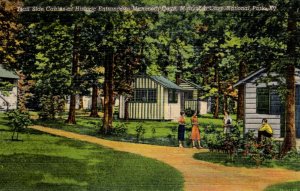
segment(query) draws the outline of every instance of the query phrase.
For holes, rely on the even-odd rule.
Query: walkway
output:
[[[265,168],[253,169],[230,167],[220,165],[197,160],[193,159],[193,155],[198,152],[205,152],[208,150],[197,150],[189,148],[182,148],[159,146],[111,141],[90,136],[73,133],[55,129],[39,126],[33,126],[31,128],[51,134],[93,143],[117,150],[122,151],[139,154],[143,156],[159,160],[172,166],[181,172],[185,178],[184,190],[189,191],[241,191],[239,190],[248,191],[255,191],[262,190],[268,186],[271,185],[282,182],[293,181],[297,180],[300,181],[300,172],[298,172],[282,169],[273,169]]]

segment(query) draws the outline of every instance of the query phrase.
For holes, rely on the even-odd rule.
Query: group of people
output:
[[[200,143],[200,133],[198,121],[197,112],[195,112],[191,118],[192,128],[191,136],[190,139],[192,140],[192,144],[193,148],[196,148],[196,141],[198,144],[198,149],[203,148]],[[185,118],[185,114],[184,112],[180,112],[180,116],[178,122],[179,123],[178,130],[178,135],[179,147],[183,148],[183,144],[185,135],[185,126],[186,122]]]
[[[197,143],[198,144],[198,148],[204,148],[201,146],[200,137],[200,133],[197,112],[195,112],[191,118],[192,129],[190,138],[192,142],[192,147],[197,149],[196,144]],[[258,130],[258,135],[257,142],[260,143],[262,139],[263,136],[269,138],[273,136],[273,130],[271,126],[268,122],[266,118],[262,119],[262,124],[260,128]],[[185,127],[186,123],[185,114],[184,112],[180,112],[180,116],[178,120],[179,125],[178,128],[178,135],[179,147],[183,149],[183,145],[185,138]],[[228,111],[224,111],[223,126],[224,130],[224,134],[230,133],[232,129],[233,125],[232,125],[233,120],[230,116]]]
[[[267,137],[269,138],[273,136],[273,130],[270,124],[268,124],[268,120],[265,118],[262,119],[262,124],[260,128],[258,130],[258,135],[257,142],[260,143],[262,139],[262,137]],[[230,133],[232,128],[233,128],[232,122],[232,118],[230,116],[228,111],[225,111],[224,113],[224,117],[223,121],[224,125],[223,124],[224,129],[224,133]]]

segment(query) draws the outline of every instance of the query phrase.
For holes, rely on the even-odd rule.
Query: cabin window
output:
[[[267,114],[278,115],[281,113],[282,109],[282,105],[280,101],[280,98],[276,90],[267,88],[257,88],[257,109],[257,113],[262,114]]]
[[[168,94],[168,102],[171,103],[177,103],[178,101],[178,94],[176,90],[169,89]]]
[[[188,91],[184,92],[184,99],[187,100],[193,100],[193,91]]]
[[[157,96],[156,89],[135,89],[134,92],[134,96],[133,101],[138,102],[156,102],[157,98]]]
[[[149,89],[148,92],[148,102],[156,102],[157,100],[157,94],[156,89]]]

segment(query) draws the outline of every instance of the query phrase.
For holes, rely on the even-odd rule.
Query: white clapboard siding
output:
[[[196,111],[198,108],[198,101],[194,100],[196,101],[185,101],[184,105],[184,109],[189,109],[190,108],[192,110]]]
[[[167,97],[168,98],[167,94],[167,90],[165,94],[166,103],[167,103],[169,104],[165,104],[165,108],[164,109],[165,111],[164,115],[165,113],[165,118],[164,119],[168,120],[172,120],[177,119],[180,115],[181,108],[180,107],[180,95],[178,92],[178,99],[177,97],[178,102],[176,103],[168,103]]]
[[[274,131],[274,137],[280,137],[280,115],[279,115],[257,114],[256,109],[256,91],[257,87],[266,87],[265,83],[258,84],[252,83],[247,83],[245,87],[245,122],[244,120],[245,126],[245,131],[248,132],[249,130],[253,130],[257,131],[260,126],[261,126],[262,120],[263,118],[267,118],[269,123],[272,127]],[[269,83],[271,84],[269,85],[273,84],[275,83]]]
[[[8,109],[10,110],[17,109],[17,87],[13,87],[12,91],[8,92],[10,94],[6,95],[2,95],[0,92],[0,94],[9,104],[9,105]],[[0,98],[0,110],[5,110],[7,109],[6,102]]]
[[[128,109],[129,119],[146,119],[157,120],[166,119],[165,113],[168,111],[164,111],[165,107],[166,102],[167,104],[168,98],[168,92],[165,88],[148,77],[139,77],[137,78],[136,78],[132,86],[134,88],[139,89],[137,88],[146,89],[156,89],[157,93],[157,101],[156,103],[144,102],[129,102],[128,105]],[[120,96],[119,111],[119,116],[121,119],[125,117],[125,100],[124,96]]]
[[[181,82],[180,85],[181,88],[185,90],[195,90],[195,88],[188,83],[184,82]]]

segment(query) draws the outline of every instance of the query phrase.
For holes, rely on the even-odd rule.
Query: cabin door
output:
[[[295,109],[296,113],[295,111],[295,119],[296,133],[296,137],[299,138],[300,138],[300,85],[296,85],[296,94],[295,99],[296,97],[295,104],[296,108]]]

